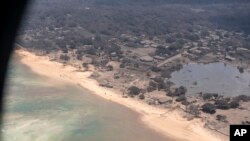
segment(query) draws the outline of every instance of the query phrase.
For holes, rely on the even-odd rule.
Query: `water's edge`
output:
[[[8,88],[6,89],[7,97],[6,95],[5,110],[6,112],[4,116],[2,131],[4,141],[13,140],[13,139],[30,141],[29,140],[61,140],[86,140],[97,141],[101,140],[105,141],[116,140],[132,140],[151,141],[156,139],[160,141],[166,140],[166,138],[152,130],[147,128],[139,119],[139,115],[130,109],[107,100],[103,99],[91,94],[89,90],[68,84],[58,87],[57,86],[48,84],[43,77],[36,74],[22,64],[18,64],[24,68],[20,68],[18,73],[16,72],[12,72],[11,77],[8,78]],[[18,69],[14,67],[10,67],[10,69]],[[16,73],[16,76],[12,74]]]

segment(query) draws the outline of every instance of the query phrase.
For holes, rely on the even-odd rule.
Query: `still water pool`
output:
[[[228,64],[220,63],[213,63],[209,64],[190,64],[184,65],[182,69],[178,71],[172,73],[172,77],[170,80],[175,83],[179,86],[182,85],[188,88],[188,94],[193,95],[191,94],[196,94],[200,92],[217,93],[228,96],[235,96],[241,94],[250,95],[250,73],[249,73],[245,71],[244,73],[240,73],[237,67],[232,66]]]

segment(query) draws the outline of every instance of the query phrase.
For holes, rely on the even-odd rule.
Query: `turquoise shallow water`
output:
[[[50,84],[46,79],[31,72],[28,68],[21,64],[16,62],[13,62],[10,67],[8,81],[5,92],[6,92],[4,114],[3,118],[2,135],[2,141],[129,141],[169,141],[169,140],[145,126],[140,122],[136,113],[127,108],[95,96],[90,94],[90,92],[82,88],[68,84],[62,85]]]
[[[250,95],[250,75],[248,72],[240,73],[237,67],[232,66],[228,64],[227,65],[223,63],[213,63],[209,64],[192,64],[184,65],[182,69],[178,71],[172,73],[172,77],[170,80],[180,86],[181,85],[186,86],[188,89],[188,94],[192,95],[200,92],[217,93],[222,94],[220,95],[233,96],[239,95],[241,94]],[[197,82],[196,86],[195,82]]]

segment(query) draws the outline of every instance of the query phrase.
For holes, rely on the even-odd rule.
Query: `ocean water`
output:
[[[7,79],[4,113],[3,120],[3,124],[1,128],[2,140],[5,141],[170,141],[170,140],[151,129],[147,128],[139,119],[139,115],[127,108],[91,94],[88,90],[69,84],[60,85],[55,83],[52,84],[48,79],[37,75],[32,72],[25,66],[13,60],[9,68],[9,74]]]
[[[237,67],[232,66],[228,64],[220,63],[213,63],[209,64],[190,64],[184,65],[182,69],[178,71],[172,73],[172,77],[170,80],[175,83],[179,86],[182,85],[186,87],[187,87],[188,91],[187,93],[191,95],[196,94],[200,92],[207,93],[216,93],[227,96],[234,96],[242,94],[249,95],[250,95],[250,76],[249,72],[240,73]]]

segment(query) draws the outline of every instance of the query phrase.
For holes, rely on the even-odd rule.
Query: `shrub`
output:
[[[193,115],[198,116],[200,115],[199,107],[200,106],[196,105],[190,104],[192,105],[187,106],[186,111],[187,112]]]
[[[166,87],[170,88],[171,86],[175,84],[176,83],[170,82],[172,81],[168,81],[165,83]]]
[[[239,101],[235,100],[233,100],[233,101],[229,103],[230,108],[238,108],[240,106]]]
[[[170,52],[169,49],[164,46],[161,45],[157,47],[155,53],[155,55],[157,55],[161,56]]]
[[[164,82],[163,78],[159,77],[154,77],[153,80],[158,83],[163,83]]]
[[[95,79],[101,76],[100,75],[98,72],[97,72],[93,72],[90,76],[90,78],[95,78]]]
[[[108,65],[107,67],[107,71],[112,71],[114,69],[112,65]]]
[[[82,60],[82,56],[84,55],[78,54],[77,55],[77,60]]]
[[[85,38],[81,40],[81,43],[85,45],[93,45],[93,43],[92,39],[88,38]]]
[[[176,96],[185,95],[187,91],[187,88],[183,86],[181,86],[175,90],[175,94]]]
[[[186,105],[186,106],[190,104],[192,104],[186,100],[182,101],[181,102],[182,105]]]
[[[186,101],[186,99],[187,99],[185,95],[181,95],[175,100],[178,102]]]
[[[166,89],[166,85],[167,86],[164,81],[165,80],[160,77],[156,77],[152,79],[156,82],[151,82],[151,85],[149,86],[156,87],[157,87],[158,90],[165,89]],[[153,84],[154,83],[156,84]]]
[[[167,86],[164,81],[159,83],[158,84],[158,90],[165,89],[167,88]]]
[[[169,90],[169,91],[166,92],[167,97],[168,96],[172,96],[171,97],[175,96],[175,93]]]
[[[186,38],[192,41],[196,41],[199,40],[199,36],[195,34],[190,34],[186,36]]]
[[[156,90],[156,87],[148,86],[147,89],[148,92],[151,92]]]
[[[187,91],[187,88],[183,86],[178,87],[180,88],[176,88],[174,92],[171,91],[167,92],[167,96],[178,96],[185,95]]]
[[[216,118],[216,120],[225,122],[227,117],[224,115],[217,115]]]
[[[137,48],[138,46],[135,42],[131,41],[127,41],[126,46],[134,48]]]
[[[250,121],[242,121],[242,124],[245,125],[250,125]]]
[[[165,40],[167,44],[168,43],[172,43],[176,41],[176,39],[169,35],[167,35]]]
[[[210,99],[214,98],[218,97],[218,94],[216,93],[206,93],[202,95],[203,100],[212,100]]]
[[[156,72],[160,72],[162,70],[156,66],[152,66],[151,69],[151,71]]]
[[[230,106],[228,102],[224,100],[216,100],[215,102],[216,108],[226,110],[230,108]]]
[[[170,78],[171,76],[171,71],[167,69],[162,71],[161,72],[161,77],[166,78]]]
[[[141,90],[137,87],[136,86],[132,86],[128,88],[128,92],[130,96],[131,94],[131,96],[140,94]]]
[[[82,49],[77,49],[76,52],[76,54],[83,55],[84,54],[84,50]]]
[[[206,30],[204,31],[202,31],[200,35],[203,37],[209,36],[209,32]]]
[[[85,68],[88,68],[88,63],[84,63],[81,65]]]
[[[157,85],[158,86],[156,82],[152,81],[149,81],[149,86],[147,87],[147,91],[150,92],[151,92],[157,89]]]
[[[62,52],[64,53],[68,53],[68,49],[66,48],[62,48]]]
[[[121,68],[125,68],[125,64],[123,63],[121,63],[119,67]]]
[[[93,59],[92,64],[94,64],[96,66],[106,67],[108,62],[110,61],[106,59],[101,60]]]
[[[238,69],[240,73],[244,73],[244,68],[239,66],[236,68]]]
[[[111,54],[112,52],[116,52],[118,54],[122,53],[121,49],[122,48],[116,45],[117,44],[113,44],[104,48],[106,53]]]
[[[139,68],[139,64],[138,63],[134,63],[134,66],[135,68]]]
[[[96,55],[97,51],[94,47],[87,47],[84,51],[84,53],[91,55]]]
[[[114,79],[119,79],[120,78],[119,74],[115,73],[114,75]]]
[[[146,99],[145,98],[144,94],[140,94],[142,95],[139,95],[139,99],[144,100],[142,99]]]
[[[67,61],[71,58],[67,55],[60,55],[60,59],[66,61]]]
[[[123,58],[121,61],[122,63],[127,64],[132,62],[131,59],[127,58]]]
[[[149,86],[155,89],[157,88],[157,83],[153,81],[150,81],[149,84]]]
[[[247,102],[250,101],[250,96],[242,95],[240,95],[235,97],[232,99],[239,101]]]
[[[202,111],[205,113],[213,114],[216,113],[216,108],[213,104],[209,103],[205,103],[207,104],[202,105]]]
[[[194,84],[192,85],[197,85],[199,83],[196,81],[192,83]]]

